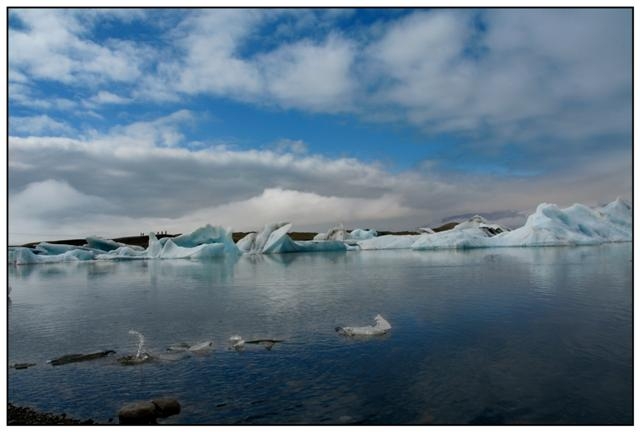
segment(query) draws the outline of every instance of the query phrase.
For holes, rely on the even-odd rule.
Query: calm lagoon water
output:
[[[585,247],[527,248],[432,252],[392,251],[292,254],[198,261],[103,262],[9,267],[11,298],[8,308],[9,363],[32,362],[38,366],[24,370],[8,370],[8,396],[10,402],[106,423],[125,402],[173,395],[182,403],[182,414],[166,419],[165,423],[247,424],[336,423],[387,424],[466,423],[632,423],[632,247],[630,243]],[[171,343],[215,340],[212,354],[137,366],[121,366],[112,358],[53,367],[45,361],[65,354],[114,349],[118,356],[136,353],[137,341],[129,332],[130,328],[145,334],[147,351],[161,354]],[[394,326],[387,336],[355,341],[335,334],[337,325],[368,325],[379,312]],[[228,350],[228,338],[235,334],[250,338],[285,339],[270,351],[256,345],[240,353]]]

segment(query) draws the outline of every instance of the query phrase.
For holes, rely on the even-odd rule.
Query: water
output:
[[[392,251],[292,254],[198,261],[103,262],[9,267],[11,298],[9,305],[9,363],[32,362],[38,366],[24,370],[9,369],[8,394],[10,402],[106,423],[124,403],[162,396],[177,397],[183,412],[162,422],[221,424],[359,423],[370,424],[565,423],[632,424],[632,278],[631,243],[586,247],[526,248],[436,252]],[[216,348],[208,355],[190,355],[180,360],[121,366],[113,357],[55,367],[45,361],[66,354],[112,349],[120,356],[137,354],[139,344],[130,329],[145,335],[144,350],[154,355],[179,342],[196,343],[213,339]],[[370,325],[378,312],[394,326],[388,335],[356,341],[337,335],[334,327]],[[228,350],[228,337],[237,334],[248,340],[262,338],[285,339],[269,351],[260,346],[247,346],[243,352]]]

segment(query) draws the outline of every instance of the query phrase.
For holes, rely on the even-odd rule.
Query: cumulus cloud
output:
[[[387,121],[408,123],[428,134],[452,133],[483,146],[536,145],[549,153],[559,140],[570,149],[595,136],[630,134],[631,86],[631,36],[630,11],[621,9],[565,9],[416,10],[395,18],[391,15],[369,25],[338,29],[334,23],[354,13],[347,9],[342,16],[329,10],[207,9],[180,12],[156,44],[115,38],[97,44],[91,37],[91,27],[101,20],[125,19],[115,11],[16,10],[11,13],[23,26],[9,28],[11,99],[19,100],[31,78],[94,86],[111,82],[129,83],[133,97],[154,100],[179,101],[181,95],[213,95],[263,105],[325,113],[354,112],[366,121]],[[129,97],[102,89],[93,95],[95,102],[122,103]],[[129,19],[164,21],[162,11],[140,12]],[[259,44],[266,32],[280,37]]]
[[[91,103],[100,104],[126,104],[131,102],[130,98],[123,97],[108,91],[100,90],[97,94],[93,96],[90,100]]]
[[[71,83],[79,80],[88,84],[107,81],[119,81],[126,82],[135,80],[141,75],[140,58],[135,55],[134,43],[121,42],[116,49],[93,42],[86,37],[87,29],[83,21],[74,14],[58,9],[12,9],[11,17],[20,21],[22,26],[18,28],[12,27],[9,31],[9,57],[14,70],[38,79],[46,79]]]
[[[339,37],[331,35],[320,44],[305,40],[279,47],[278,49],[260,57],[259,62],[266,85],[266,94],[279,102],[282,107],[306,109],[310,111],[331,112],[347,111],[351,109],[355,87],[350,69],[354,58],[354,48],[351,43]]]
[[[15,116],[10,117],[9,122],[9,128],[11,132],[16,134],[35,135],[47,134],[64,135],[72,132],[73,128],[64,122],[57,121],[46,115],[39,115],[37,116],[27,116],[23,117]]]

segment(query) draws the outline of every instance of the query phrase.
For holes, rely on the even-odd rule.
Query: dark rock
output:
[[[163,418],[178,414],[180,413],[181,407],[179,403],[176,399],[170,398],[161,398],[152,400],[152,402],[156,407],[156,412],[158,416]]]
[[[283,341],[284,340],[270,339],[259,339],[255,340],[245,341],[246,344],[259,344],[263,346],[268,350],[271,350],[276,343],[282,343]]]
[[[67,425],[90,424],[95,424],[93,420],[89,419],[82,422],[78,420],[69,418],[64,414],[59,415],[41,412],[28,407],[19,407],[9,403],[7,405],[7,425]]]
[[[86,354],[73,354],[65,355],[61,357],[54,359],[48,362],[53,366],[63,365],[70,363],[87,361],[96,359],[104,357],[116,352],[112,350],[107,350]]]
[[[118,411],[119,423],[129,425],[143,425],[156,424],[157,413],[157,409],[154,403],[147,401],[140,402],[134,402],[126,405]]]

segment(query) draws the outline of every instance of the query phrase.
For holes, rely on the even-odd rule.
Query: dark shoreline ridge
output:
[[[7,425],[91,425],[98,424],[91,419],[82,421],[66,417],[66,414],[54,414],[42,412],[29,407],[24,407],[16,406],[9,402],[7,405]]]

